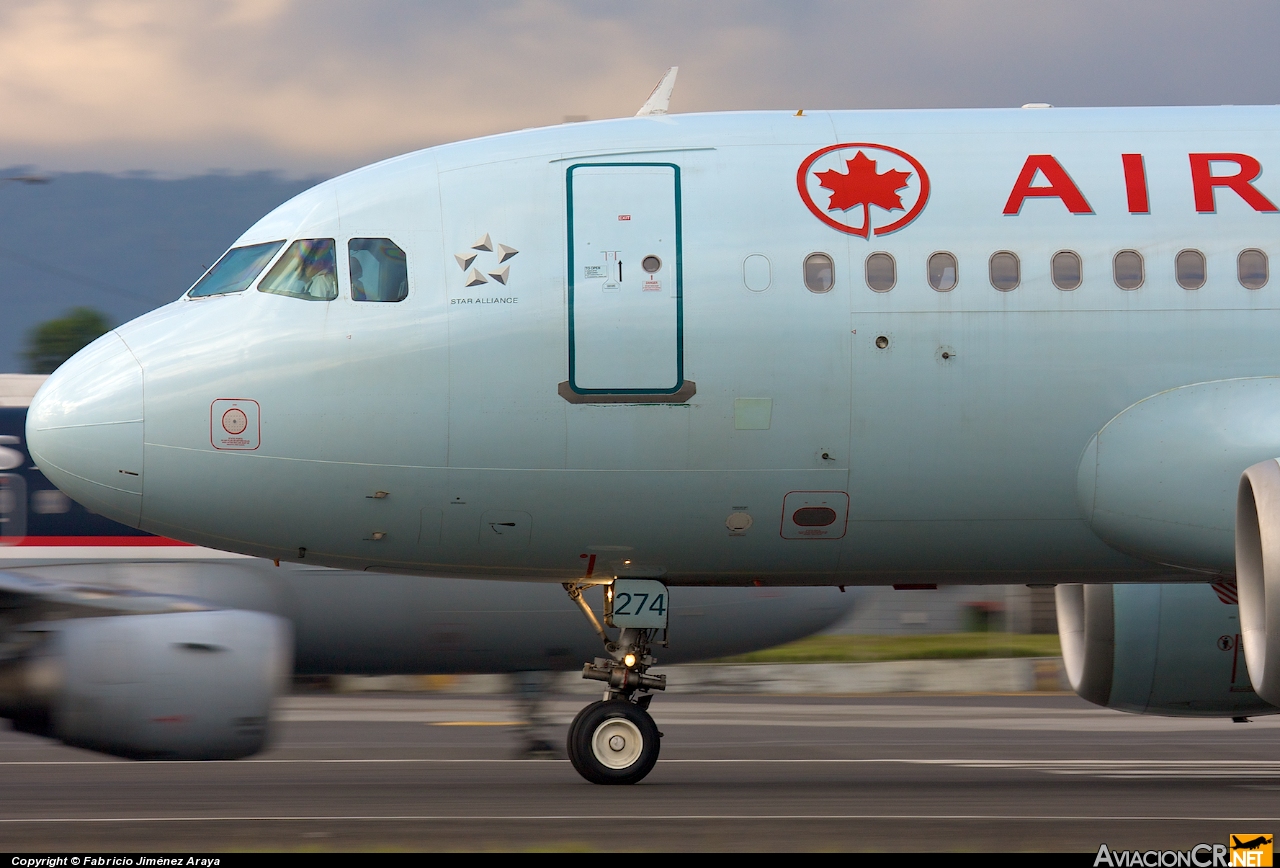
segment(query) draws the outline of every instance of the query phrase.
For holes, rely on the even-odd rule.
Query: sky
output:
[[[315,179],[290,179],[274,174],[208,174],[176,179],[124,176],[98,172],[55,174],[47,185],[0,185],[0,372],[23,372],[27,333],[37,325],[80,305],[101,311],[112,325],[120,324],[179,297],[234,240],[260,216],[313,183]]]
[[[667,66],[681,67],[672,112],[754,109],[1015,106],[1030,102],[1076,105],[1280,103],[1280,3],[1249,0],[1066,0],[910,0],[825,2],[542,0],[443,2],[428,0],[5,0],[0,11],[0,165],[28,165],[49,171],[147,171],[166,176],[270,170],[296,177],[329,175],[408,150],[485,134],[562,122],[566,116],[609,117],[633,114]]]
[[[118,324],[177,296],[248,226],[271,208],[318,180],[376,160],[430,145],[587,116],[593,119],[633,115],[668,66],[681,66],[671,111],[1019,106],[1030,101],[1061,105],[1280,103],[1280,3],[1249,0],[1065,0],[913,0],[828,2],[543,0],[361,0],[5,0],[0,5],[0,177],[36,172],[52,180],[36,187],[0,181],[0,370],[21,370],[24,337],[33,326],[78,304],[96,307]]]

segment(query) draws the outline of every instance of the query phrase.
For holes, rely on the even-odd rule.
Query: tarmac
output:
[[[274,747],[254,758],[231,762],[130,762],[73,749],[33,736],[0,732],[0,846],[9,851],[76,853],[144,852],[509,850],[598,851],[692,850],[1029,851],[1165,850],[1227,842],[1229,834],[1270,834],[1280,827],[1280,719],[1231,720],[1139,717],[1094,707],[1071,695],[1042,692],[998,695],[788,696],[678,695],[655,697],[651,710],[664,735],[662,758],[647,780],[633,787],[597,787],[582,781],[563,757],[564,730],[585,697],[559,695],[544,703],[541,729],[533,734],[520,724],[523,714],[509,697],[429,694],[298,695],[280,703]],[[551,757],[524,758],[529,737],[545,738],[556,751]]]

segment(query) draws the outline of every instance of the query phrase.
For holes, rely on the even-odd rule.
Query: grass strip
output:
[[[1055,657],[1061,654],[1058,635],[1037,635],[994,632],[968,632],[964,633],[897,636],[867,635],[817,635],[769,649],[721,659],[721,663],[779,663],[868,662],[902,660],[1032,657]]]

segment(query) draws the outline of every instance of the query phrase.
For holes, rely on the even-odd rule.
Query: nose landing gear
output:
[[[567,753],[575,769],[589,782],[600,784],[633,784],[645,778],[658,760],[662,735],[647,710],[653,696],[649,691],[666,689],[666,677],[646,673],[657,661],[648,653],[657,631],[666,627],[666,587],[655,581],[619,580],[606,590],[606,620],[622,629],[617,641],[612,641],[582,596],[582,587],[574,583],[564,583],[569,596],[578,604],[604,643],[608,658],[597,658],[583,667],[583,678],[607,683],[604,698],[582,709],[572,722],[567,739]]]

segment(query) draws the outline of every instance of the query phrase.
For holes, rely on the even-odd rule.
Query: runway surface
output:
[[[658,696],[651,709],[665,735],[660,763],[646,781],[632,788],[598,787],[583,782],[564,759],[517,759],[521,742],[516,705],[498,696],[292,696],[282,706],[275,747],[255,758],[233,762],[173,763],[116,760],[17,733],[0,733],[0,846],[9,851],[448,850],[518,849],[603,850],[679,849],[1093,851],[1104,841],[1113,849],[1184,849],[1201,842],[1225,843],[1229,834],[1272,834],[1280,828],[1280,718],[1259,718],[1252,722],[1138,717],[1096,708],[1070,695],[846,698]],[[549,702],[549,735],[562,753],[563,732],[582,699],[562,698]]]

